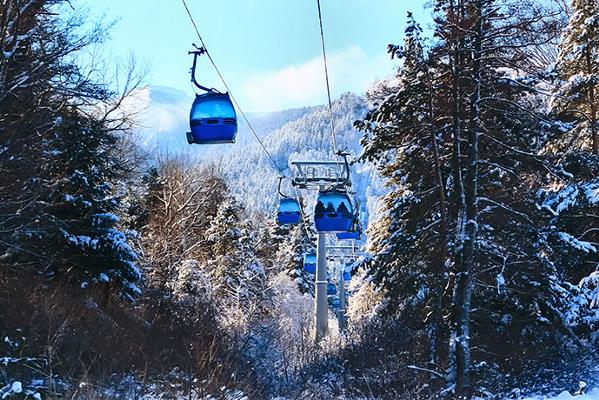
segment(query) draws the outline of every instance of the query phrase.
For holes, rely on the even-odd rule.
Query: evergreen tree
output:
[[[553,107],[554,111],[567,120],[574,121],[578,126],[574,132],[583,136],[583,140],[576,140],[577,144],[583,148],[591,148],[593,154],[599,154],[599,139],[597,135],[597,92],[599,85],[599,7],[598,1],[590,0],[572,0],[572,13],[567,27],[564,33],[556,66],[556,72],[559,78],[557,85],[558,89],[554,95]]]
[[[265,266],[267,271],[277,274],[280,270],[279,266],[276,259],[279,249],[289,236],[293,227],[288,225],[278,225],[275,215],[264,222],[264,220],[258,222],[258,230],[256,248],[256,254]]]
[[[370,248],[375,255],[366,262],[375,282],[384,287],[386,311],[399,318],[428,352],[417,355],[420,360],[434,360],[441,372],[449,365],[449,383],[456,386],[456,397],[472,396],[471,357],[508,369],[515,367],[499,354],[525,354],[549,347],[559,352],[564,343],[579,343],[580,338],[565,315],[577,297],[578,289],[564,278],[562,266],[548,255],[552,234],[543,229],[543,215],[537,207],[537,190],[548,174],[563,175],[548,159],[539,155],[547,138],[554,134],[554,126],[546,116],[538,113],[540,99],[533,95],[544,82],[519,70],[514,47],[538,46],[528,35],[518,35],[539,20],[533,8],[519,7],[508,1],[437,1],[436,35],[441,39],[427,52],[422,52],[410,19],[404,47],[391,46],[390,51],[407,59],[392,83],[380,85],[372,95],[373,109],[357,126],[364,129],[364,158],[377,163],[391,190],[386,198],[383,216],[369,232]],[[443,330],[432,336],[436,343],[425,344],[429,339],[418,334],[423,328],[434,332],[439,324]],[[449,355],[439,350],[448,340],[450,345]],[[501,341],[489,341],[499,333],[503,336]]]
[[[404,62],[394,81],[377,87],[369,96],[375,107],[368,113],[365,121],[359,121],[356,125],[367,132],[361,141],[364,147],[363,158],[377,164],[381,173],[387,180],[387,185],[391,190],[384,200],[385,214],[369,231],[370,251],[378,256],[368,260],[370,273],[386,292],[388,311],[392,313],[400,309],[403,321],[413,321],[408,325],[413,329],[420,329],[422,321],[418,315],[427,314],[427,309],[439,314],[437,305],[440,293],[446,256],[447,229],[444,181],[442,177],[447,171],[450,165],[441,165],[439,158],[439,146],[442,142],[436,119],[437,107],[433,101],[434,84],[431,79],[431,72],[436,68],[425,55],[421,38],[421,29],[409,12],[403,46],[389,45],[388,50],[393,57],[402,58]],[[437,320],[429,329],[436,331]],[[435,244],[435,251],[429,251],[431,243]]]
[[[115,191],[115,185],[124,172],[120,161],[114,154],[114,148],[117,144],[118,138],[98,120],[85,117],[73,110],[60,118],[52,139],[46,141],[46,158],[42,164],[43,181],[46,191],[39,201],[43,206],[33,226],[32,240],[34,248],[46,248],[46,254],[54,260],[45,272],[53,276],[65,276],[70,280],[74,280],[84,288],[93,283],[116,283],[123,287],[126,294],[131,296],[139,292],[136,284],[142,278],[137,266],[137,255],[130,244],[130,239],[119,227],[120,200]]]
[[[244,220],[244,210],[235,200],[230,198],[220,204],[215,217],[211,222],[206,234],[210,243],[211,255],[205,267],[212,278],[213,286],[217,296],[226,301],[232,301],[243,302],[252,299],[259,299],[264,295],[266,274],[263,266],[255,254],[255,234],[249,221]]]
[[[307,272],[304,267],[304,254],[315,253],[314,234],[309,224],[302,221],[297,225],[293,226],[285,241],[281,245],[276,257],[276,264],[281,270],[286,271],[287,275],[296,283],[301,293],[314,293],[314,274]]]
[[[81,50],[102,40],[104,36],[103,26],[94,27],[86,37],[73,34],[84,24],[79,17],[59,17],[52,10],[60,1],[34,1],[26,3],[12,0],[1,4],[3,30],[0,95],[0,121],[1,139],[0,170],[1,203],[2,251],[6,262],[23,265],[46,276],[68,280],[82,286],[100,282],[106,287],[120,288],[127,297],[139,291],[136,285],[140,278],[136,263],[137,256],[119,223],[120,208],[117,187],[128,171],[117,154],[121,146],[117,135],[124,129],[126,116],[113,119],[103,108],[115,110],[124,96],[108,91],[104,85],[93,81],[93,74],[81,69],[74,61]]]

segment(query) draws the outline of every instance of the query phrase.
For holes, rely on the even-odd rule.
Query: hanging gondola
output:
[[[329,282],[327,286],[327,295],[331,296],[337,294],[337,288],[335,284],[330,282]]]
[[[301,219],[301,214],[299,202],[295,199],[289,198],[282,198],[279,204],[277,214],[277,223],[280,225],[294,225],[299,223]]]
[[[337,190],[322,192],[318,196],[314,214],[315,229],[319,232],[346,232],[351,230],[354,220],[353,207],[347,193]]]
[[[329,303],[332,307],[336,309],[340,308],[341,302],[339,298],[335,297],[330,297],[329,299]]]
[[[317,264],[316,255],[314,254],[304,254],[304,260],[303,262],[306,272],[314,274],[316,273],[316,262]]]
[[[188,52],[194,56],[191,74],[191,79],[195,86],[201,90],[205,91],[205,93],[197,94],[191,108],[190,115],[190,132],[187,132],[187,140],[189,144],[203,144],[234,143],[237,131],[237,119],[235,109],[228,93],[222,93],[212,88],[208,88],[198,83],[195,76],[197,57],[207,52],[203,47],[195,51]]]
[[[299,223],[301,219],[301,208],[299,201],[295,199],[285,195],[281,191],[281,186],[283,178],[284,177],[280,177],[278,190],[281,197],[278,208],[277,213],[277,223],[280,225],[294,225]]]

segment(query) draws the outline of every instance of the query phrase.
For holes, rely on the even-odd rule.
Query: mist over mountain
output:
[[[228,152],[227,146],[217,145],[191,146],[187,143],[185,132],[189,131],[189,112],[193,100],[192,96],[180,90],[164,86],[148,86],[137,91],[127,102],[126,107],[137,112],[137,116],[142,147],[150,151],[177,153],[183,153],[192,156],[202,155],[206,153],[214,155]],[[307,113],[314,111],[317,107],[306,107],[281,111],[269,112],[245,113],[259,135],[263,135],[281,127],[288,122],[299,118]],[[241,115],[238,115],[239,131],[237,137],[237,145],[243,145],[250,143],[255,140]]]

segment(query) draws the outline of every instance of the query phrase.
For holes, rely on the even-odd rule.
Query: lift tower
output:
[[[338,287],[340,304],[338,316],[339,328],[340,332],[345,332],[347,329],[347,295],[345,289],[345,283],[343,275],[345,271],[345,261],[355,261],[360,257],[364,255],[364,254],[355,244],[350,246],[327,246],[327,252],[330,258],[342,259],[341,267],[336,272],[337,285]]]
[[[293,185],[301,189],[310,190],[317,190],[321,192],[332,189],[345,189],[351,185],[349,165],[347,161],[348,153],[338,153],[343,159],[338,161],[295,161],[291,163],[294,167]],[[326,247],[326,233],[318,232],[317,249],[317,266],[315,280],[315,340],[317,343],[327,334],[328,328],[327,274]]]

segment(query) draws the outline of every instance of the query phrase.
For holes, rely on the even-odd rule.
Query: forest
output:
[[[133,101],[148,90],[144,68],[133,60],[117,63],[101,55],[109,39],[112,23],[90,20],[80,0],[2,0],[0,10],[0,399],[196,399],[206,400],[377,399],[520,399],[599,399],[599,103],[599,0],[431,0],[425,5],[432,22],[422,25],[411,12],[396,22],[397,34],[380,50],[396,74],[374,82],[365,93],[347,93],[325,105],[312,105],[263,116],[248,114],[263,139],[257,144],[240,116],[239,142],[232,145],[190,145],[194,151],[171,152],[140,145],[144,114]],[[303,159],[334,160],[336,147],[347,155],[363,237],[354,242],[320,234],[314,222],[324,214],[352,215],[351,205],[316,202],[317,194],[276,179],[294,172],[293,163]],[[278,189],[299,199],[302,219],[295,225],[277,224]],[[308,265],[308,256],[318,254],[323,243],[331,249],[352,248],[352,256],[331,255],[323,261],[331,276],[324,282]],[[323,335],[314,319],[319,284],[328,291],[327,330]]]

